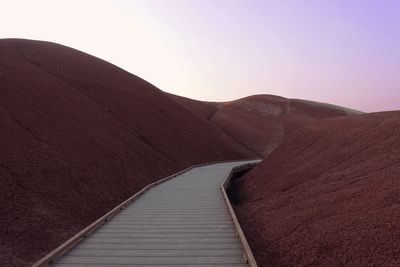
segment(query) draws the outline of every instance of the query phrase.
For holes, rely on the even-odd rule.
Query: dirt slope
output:
[[[176,100],[191,109],[199,115],[209,120],[235,139],[245,145],[251,150],[261,156],[266,156],[281,143],[287,137],[299,128],[317,120],[350,115],[359,114],[360,112],[337,106],[305,100],[291,99],[270,95],[256,95],[229,102],[217,103],[203,102],[175,96]]]
[[[36,260],[150,182],[193,164],[225,159],[249,158],[255,156],[213,125],[171,99],[158,89],[143,80],[99,59],[60,45],[43,42],[7,39],[0,41],[0,201],[0,266],[26,266]]]
[[[253,248],[260,266],[400,266],[400,260],[400,173],[400,112],[388,112],[325,120],[312,124],[302,129],[288,139],[257,167],[239,181],[236,188],[240,189],[237,210],[241,222]]]
[[[194,100],[189,98],[184,97],[171,94],[167,94],[175,101],[181,104],[191,110],[199,116],[209,121],[212,117],[218,110],[220,103],[216,102],[210,102]]]

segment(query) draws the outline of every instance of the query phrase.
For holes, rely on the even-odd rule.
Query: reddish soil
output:
[[[400,266],[400,111],[353,116],[326,120],[314,123],[298,131],[289,138],[259,165],[247,175],[238,180],[236,186],[239,190],[239,203],[236,208],[241,223],[255,253],[259,266]]]
[[[341,107],[310,101],[291,99],[270,95],[256,95],[233,101],[221,103],[215,103],[203,102],[175,96],[175,99],[192,110],[197,114],[209,120],[233,138],[240,142],[254,152],[260,156],[265,156],[272,152],[286,138],[297,129],[317,120],[343,116],[354,114],[359,114],[359,112]]]
[[[255,155],[228,136],[214,125],[190,111],[147,82],[106,62],[78,51],[57,44],[35,41],[6,39],[0,41],[0,178],[0,266],[26,266],[43,256],[102,215],[149,183],[193,164],[219,160],[249,158]]]

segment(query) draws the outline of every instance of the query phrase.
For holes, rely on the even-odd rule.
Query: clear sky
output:
[[[165,91],[201,100],[220,101],[231,100],[253,94],[274,94],[292,98],[300,98],[331,103],[365,111],[376,111],[400,109],[400,1],[394,0],[185,0],[128,0],[122,1],[56,0],[0,0],[0,38],[14,37],[52,41],[76,48],[111,62],[145,79]]]

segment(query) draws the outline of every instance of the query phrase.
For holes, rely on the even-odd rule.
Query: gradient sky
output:
[[[0,0],[0,38],[14,37],[52,41],[76,48],[111,62],[151,82],[162,90],[200,100],[221,101],[231,100],[253,94],[274,94],[292,98],[300,98],[331,103],[365,111],[376,111],[400,109],[400,1],[394,0],[259,0],[140,0],[110,1],[38,0],[32,1]]]

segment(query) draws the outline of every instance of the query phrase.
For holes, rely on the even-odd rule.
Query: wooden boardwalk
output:
[[[247,266],[239,240],[222,194],[219,187],[233,167],[256,161],[242,162],[220,163],[194,168],[180,175],[149,190],[125,209],[119,213],[83,241],[66,253],[50,266],[80,266],[84,267],[95,266],[164,266],[195,266],[242,267]]]

